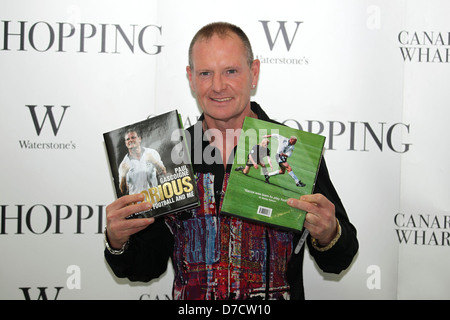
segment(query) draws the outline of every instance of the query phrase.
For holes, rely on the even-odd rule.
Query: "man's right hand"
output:
[[[151,203],[145,202],[141,202],[145,199],[144,194],[136,194],[123,196],[112,203],[106,208],[106,230],[109,243],[112,248],[119,249],[127,242],[131,235],[144,229],[154,222],[155,218],[147,218],[125,219],[130,215],[137,212],[149,210],[152,206]]]

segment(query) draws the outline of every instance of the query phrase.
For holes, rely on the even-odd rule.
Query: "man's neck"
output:
[[[245,117],[250,117],[257,118],[257,115],[251,110],[250,105],[238,117],[224,121],[212,118],[205,114],[203,124],[203,129],[206,133],[212,145],[219,149],[221,153],[224,166],[226,167],[228,160],[238,141]]]
[[[142,151],[140,146],[136,148],[129,149],[129,153],[132,158],[140,159],[141,157],[141,151]]]
[[[251,111],[251,104],[249,103],[242,113],[232,118],[223,120],[224,119],[217,119],[210,116],[204,113],[204,130],[211,129],[216,129],[220,131],[224,134],[229,130],[238,130],[242,128],[245,117],[258,118],[255,112]]]

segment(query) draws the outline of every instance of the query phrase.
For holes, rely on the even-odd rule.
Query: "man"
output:
[[[306,185],[299,180],[293,171],[291,165],[287,162],[287,158],[291,156],[295,145],[297,141],[297,137],[291,136],[289,139],[280,135],[275,134],[264,136],[267,137],[272,137],[278,139],[278,148],[276,156],[277,161],[279,165],[280,169],[272,172],[266,175],[266,182],[270,183],[269,182],[269,177],[280,174],[284,174],[287,169],[288,173],[296,183],[296,186],[303,187]]]
[[[125,216],[148,209],[149,203],[130,204],[143,200],[140,195],[131,195],[120,198],[107,207],[107,227],[105,233],[106,244],[105,257],[117,277],[126,277],[133,281],[148,281],[161,275],[167,269],[167,261],[171,256],[174,268],[173,299],[304,299],[302,272],[304,246],[298,255],[292,252],[301,235],[281,231],[259,224],[255,224],[221,214],[220,209],[221,201],[227,185],[232,159],[237,141],[236,135],[225,133],[241,129],[245,116],[271,121],[258,104],[249,101],[251,92],[257,85],[261,62],[253,59],[250,43],[240,28],[226,23],[216,23],[203,27],[191,41],[187,71],[190,85],[203,112],[198,122],[187,130],[191,137],[191,155],[193,160],[197,151],[211,150],[219,161],[193,161],[193,168],[196,174],[201,206],[193,211],[170,216],[165,219],[145,219],[125,220]],[[307,211],[305,227],[311,232],[307,242],[311,254],[323,271],[338,273],[349,266],[358,248],[355,229],[349,221],[341,202],[329,178],[325,162],[322,161],[317,181],[316,194],[288,200],[289,205]],[[210,130],[222,133],[222,137],[216,134],[211,142],[203,138],[203,133]]]
[[[269,140],[265,138],[258,144],[254,145],[249,153],[247,158],[247,162],[245,167],[241,166],[236,168],[235,171],[241,171],[247,175],[249,171],[252,166],[256,169],[258,169],[258,165],[261,165],[262,171],[267,181],[268,172],[265,164],[263,160],[265,158],[272,169],[272,165],[270,157],[270,149],[268,148]]]
[[[158,185],[157,176],[157,172],[165,174],[166,170],[159,154],[156,150],[149,148],[141,147],[142,138],[136,129],[128,129],[124,136],[125,144],[129,152],[126,154],[119,167],[119,186],[122,194],[134,194]]]

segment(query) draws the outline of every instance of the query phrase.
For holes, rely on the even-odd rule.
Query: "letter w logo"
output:
[[[25,106],[29,108],[35,128],[38,136],[39,136],[43,128],[45,122],[47,118],[48,117],[53,130],[54,135],[56,136],[60,128],[62,120],[63,120],[66,110],[69,106],[60,106],[63,108],[63,112],[59,120],[59,122],[57,125],[56,123],[52,108],[55,106],[43,106],[47,109],[44,117],[40,125],[39,123],[36,112],[36,105],[27,105]]]
[[[48,298],[46,292],[47,287],[38,287],[39,293],[39,297],[38,295],[37,300],[48,300]],[[22,288],[18,288],[22,290],[24,294],[25,300],[31,300],[31,297],[29,291],[32,288],[26,287]],[[55,287],[56,291],[56,293],[54,299],[55,300],[57,300],[57,298],[61,289],[63,289],[63,287]]]
[[[288,52],[289,51],[293,43],[295,37],[298,30],[299,25],[303,23],[302,21],[295,21],[296,25],[296,28],[294,33],[291,39],[289,39],[286,29],[285,25],[287,21],[277,21],[279,24],[279,28],[276,35],[274,40],[272,40],[272,38],[271,34],[269,30],[268,23],[271,21],[264,21],[260,20],[258,21],[262,23],[271,52],[272,51],[274,47],[280,33],[281,32]]]

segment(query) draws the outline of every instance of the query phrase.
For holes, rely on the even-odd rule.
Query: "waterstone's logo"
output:
[[[402,57],[405,62],[430,63],[449,63],[450,59],[450,32],[420,31],[408,31],[404,30],[399,32],[398,36],[398,40]]]
[[[298,35],[301,31],[304,21],[295,21],[291,22],[285,21],[278,21],[274,22],[266,20],[259,20],[263,29],[268,46],[270,50],[270,54],[268,55],[260,53],[256,55],[256,58],[260,60],[264,64],[296,65],[307,65],[309,62],[307,57],[298,55],[298,50],[291,51],[293,48],[294,42],[298,37]],[[283,52],[282,56],[278,53]]]
[[[25,107],[29,110],[32,122],[34,126],[37,136],[39,137],[45,128],[49,128],[46,132],[51,131],[55,137],[57,137],[68,109],[71,106],[65,105],[60,106],[48,105],[41,106],[33,105],[26,105]],[[45,141],[38,141],[31,139],[22,139],[18,141],[21,149],[55,150],[72,150],[76,149],[76,143],[72,141],[63,142]]]

